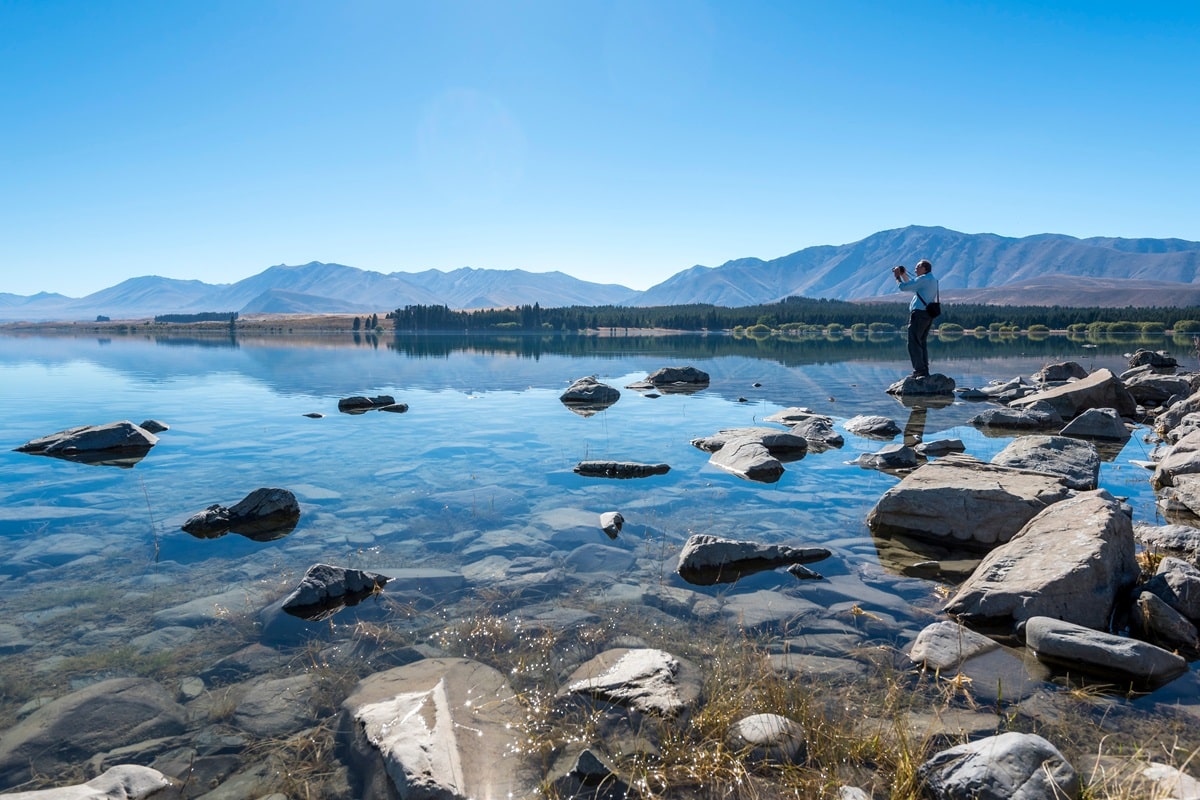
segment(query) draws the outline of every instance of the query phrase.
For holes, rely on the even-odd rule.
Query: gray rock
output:
[[[1011,630],[1017,623],[1034,616],[1047,616],[1098,629],[1106,628],[1118,594],[1132,586],[1139,575],[1130,518],[1117,500],[1106,491],[1098,489],[1052,505],[1030,520],[1012,540],[989,553],[946,605],[945,611],[967,624]]]
[[[856,461],[861,467],[870,469],[891,470],[912,469],[918,466],[920,462],[914,449],[901,443],[895,443],[884,447],[873,453],[862,453]]]
[[[1020,375],[1007,381],[995,381],[973,391],[959,390],[959,395],[975,399],[988,399],[1004,403],[1008,403],[1018,398],[1026,396],[1037,390],[1037,386]]]
[[[818,450],[833,448],[841,448],[844,444],[844,437],[834,429],[832,420],[825,417],[814,417],[799,423],[792,427],[793,432],[804,437],[808,442],[811,449]]]
[[[728,746],[736,752],[745,752],[749,761],[787,764],[803,762],[806,750],[806,736],[803,726],[791,719],[774,713],[763,713],[749,716],[737,721],[731,726],[728,738]]]
[[[1185,377],[1164,375],[1153,373],[1143,373],[1124,380],[1126,388],[1132,397],[1139,403],[1149,406],[1159,406],[1174,397],[1186,397],[1191,393],[1192,389],[1189,381]]]
[[[639,478],[662,474],[666,474],[670,469],[669,465],[664,463],[650,464],[631,462],[599,461],[584,461],[578,463],[574,469],[577,474],[586,476],[616,478],[620,479]]]
[[[315,564],[309,568],[297,587],[282,602],[283,610],[296,616],[311,620],[326,619],[345,606],[356,604],[365,597],[381,591],[388,581],[388,577],[381,574],[323,564]]]
[[[620,393],[618,389],[598,381],[593,375],[575,380],[559,397],[562,403],[570,405],[584,405],[598,409],[608,407],[620,400]]]
[[[395,398],[389,395],[381,395],[374,397],[354,396],[338,399],[338,410],[344,413],[359,414],[372,409],[395,404]]]
[[[829,557],[830,550],[814,547],[800,548],[783,545],[764,545],[747,541],[730,540],[707,534],[693,534],[680,551],[676,571],[684,580],[697,585],[707,585],[732,582],[745,575],[792,564],[813,563]]]
[[[764,421],[780,423],[790,427],[807,421],[814,418],[820,418],[825,419],[832,423],[832,418],[827,416],[818,414],[807,407],[789,407],[764,418]]]
[[[1140,638],[1165,649],[1193,658],[1200,654],[1200,634],[1191,622],[1154,593],[1149,591],[1139,591],[1136,597],[1131,616],[1134,627],[1139,633]]]
[[[616,768],[602,755],[589,748],[585,748],[576,754],[565,751],[555,762],[545,780],[554,788],[554,796],[576,800],[627,800],[638,795],[616,772]]]
[[[1154,550],[1171,552],[1195,564],[1200,557],[1200,528],[1182,524],[1152,525],[1145,523],[1137,523],[1134,527],[1135,538],[1145,546]]]
[[[1155,431],[1161,438],[1167,438],[1168,434],[1189,414],[1200,412],[1200,391],[1195,391],[1187,397],[1170,404],[1165,410],[1156,417],[1154,423]]]
[[[1178,476],[1190,474],[1200,474],[1200,429],[1197,429],[1176,442],[1158,463],[1151,481],[1155,489],[1173,486]]]
[[[1131,368],[1146,365],[1158,369],[1174,369],[1179,365],[1175,358],[1164,351],[1151,351],[1140,347],[1130,358],[1128,363]]]
[[[1027,522],[1043,509],[1070,496],[1071,492],[1060,480],[1051,476],[989,464],[965,455],[953,455],[922,465],[886,492],[868,514],[867,522],[873,531],[884,534],[904,534],[953,546],[985,548],[1007,541]]]
[[[934,373],[924,378],[908,376],[888,387],[887,394],[906,396],[953,395],[956,387],[954,380],[945,375],[938,373]]]
[[[1075,379],[1081,379],[1087,377],[1088,373],[1085,367],[1074,361],[1068,361],[1043,365],[1042,369],[1032,375],[1033,381],[1039,384],[1060,383]]]
[[[377,407],[379,411],[393,413],[406,413],[409,409],[409,405],[405,403],[392,403]]]
[[[1161,686],[1187,671],[1187,661],[1180,656],[1148,643],[1099,631],[1088,627],[1044,616],[1035,616],[1028,619],[1024,629],[1027,647],[1035,653],[1039,660],[1074,668],[1099,677],[1129,680],[1150,686]]]
[[[1062,428],[1063,420],[1060,414],[1049,404],[1038,404],[1027,408],[995,408],[986,410],[968,420],[968,424],[982,428],[995,428],[1018,431],[1036,431]]]
[[[1063,419],[1071,419],[1090,408],[1113,408],[1122,416],[1134,417],[1137,412],[1137,403],[1117,377],[1109,369],[1101,368],[1082,379],[1038,392],[1012,401],[1011,406],[1018,408],[1026,408],[1036,403],[1044,402],[1052,406]]]
[[[1081,795],[1081,781],[1075,769],[1055,747],[1042,737],[1032,734],[1009,732],[954,747],[936,754],[918,769],[918,776],[924,784],[926,795],[937,800],[1047,800],[1052,798],[1075,799]]]
[[[917,453],[923,456],[941,456],[953,453],[960,453],[965,451],[965,446],[961,439],[942,439],[919,443],[913,448]]]
[[[600,514],[600,528],[612,539],[616,539],[624,524],[624,519],[622,514],[617,511],[611,511]]]
[[[908,655],[913,662],[926,668],[938,671],[947,671],[955,668],[971,657],[997,649],[1000,645],[990,638],[951,621],[940,621],[929,625],[920,632],[914,641]]]
[[[87,451],[128,450],[148,449],[158,443],[158,436],[126,420],[99,425],[78,426],[31,440],[14,449],[20,452],[49,455],[65,455]]]
[[[743,439],[750,439],[759,441],[771,455],[782,458],[797,459],[804,455],[808,447],[807,439],[791,430],[782,430],[764,427],[746,427],[742,428],[725,429],[712,436],[693,439],[690,444],[709,453],[721,450],[730,442]]]
[[[858,415],[847,420],[844,424],[846,430],[857,435],[872,438],[891,439],[902,431],[895,421],[885,416],[873,415]]]
[[[644,381],[662,389],[681,384],[702,386],[710,383],[710,374],[691,366],[683,367],[665,367],[657,370],[646,377]]]
[[[1190,620],[1200,620],[1200,569],[1188,562],[1174,557],[1165,557],[1160,561],[1155,575],[1142,585],[1142,591],[1153,593],[1174,609]]]
[[[169,426],[166,424],[154,419],[147,419],[140,423],[139,427],[152,434],[157,434],[169,430]]]
[[[700,696],[700,674],[697,667],[662,650],[647,648],[619,648],[603,652],[573,672],[559,696],[585,695],[643,713],[671,717],[695,705]]]
[[[1100,469],[1100,456],[1092,444],[1063,436],[1039,435],[1027,435],[1016,438],[991,460],[993,464],[1058,476],[1071,489],[1086,491],[1097,488]]]
[[[539,777],[522,774],[513,755],[520,747],[516,734],[525,720],[525,710],[505,677],[493,668],[468,659],[432,658],[371,675],[360,682],[342,704],[340,732],[350,751],[351,775],[356,782],[356,798],[408,797],[413,798],[524,797],[534,795]]]
[[[1099,408],[1088,409],[1072,420],[1060,431],[1061,435],[1084,439],[1092,439],[1105,441],[1124,442],[1130,438],[1131,432],[1115,409]]]
[[[710,454],[709,463],[721,469],[744,479],[766,483],[777,482],[785,470],[781,461],[772,454],[759,438],[748,436],[740,438],[725,439],[722,446]],[[807,442],[801,437],[795,437],[805,442],[807,448]]]
[[[48,775],[63,774],[97,753],[149,739],[180,734],[185,730],[186,713],[166,690],[155,681],[139,678],[116,678],[95,683],[44,705],[0,735],[0,787],[9,787],[29,779],[33,773]]]
[[[231,531],[262,541],[280,538],[293,530],[299,519],[300,507],[293,492],[280,488],[258,488],[229,509],[215,504],[188,518],[180,528],[200,538],[214,538]]]
[[[143,766],[125,764],[111,767],[99,776],[82,784],[46,789],[2,794],[5,800],[140,800],[164,793],[177,786],[172,780],[157,770]],[[171,792],[170,797],[176,796]]]

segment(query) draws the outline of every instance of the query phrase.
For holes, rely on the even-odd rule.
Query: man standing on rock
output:
[[[914,296],[910,303],[910,316],[908,330],[908,351],[913,368],[912,378],[925,378],[929,376],[929,362],[927,342],[934,315],[930,313],[929,306],[938,302],[938,281],[932,274],[932,264],[927,260],[922,259],[915,267],[916,277],[911,279],[904,265],[895,267],[892,271],[900,289],[913,292]]]

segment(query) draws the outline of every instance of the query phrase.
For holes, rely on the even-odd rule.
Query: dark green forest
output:
[[[899,328],[908,323],[907,305],[896,303],[855,303],[833,300],[790,297],[779,303],[741,307],[726,307],[702,304],[638,308],[621,306],[542,308],[538,303],[507,309],[453,310],[443,305],[409,305],[387,314],[397,332],[538,330],[573,331],[616,329],[665,329],[685,331],[719,331],[760,325],[775,329],[811,326],[819,327],[882,324]],[[1179,321],[1200,320],[1200,307],[1109,308],[1095,307],[962,305],[943,304],[943,313],[934,323],[940,325],[950,323],[968,330],[980,327],[1028,329],[1036,325],[1058,330],[1075,329],[1099,323],[1153,323],[1170,329]]]

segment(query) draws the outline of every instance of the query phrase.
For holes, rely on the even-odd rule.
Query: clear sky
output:
[[[0,0],[0,292],[54,291],[78,297],[142,274],[229,284],[280,263],[335,262],[382,272],[469,267],[563,272],[585,279],[645,289],[684,269],[752,255],[769,260],[816,244],[842,244],[909,223],[1018,237],[1038,233],[1200,239],[1200,2],[934,2],[699,0]]]

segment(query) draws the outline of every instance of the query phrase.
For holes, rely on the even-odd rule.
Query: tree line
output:
[[[908,323],[908,307],[901,303],[854,303],[836,300],[789,297],[779,303],[740,307],[726,307],[706,304],[648,307],[606,306],[574,306],[544,309],[537,303],[501,309],[453,310],[444,305],[409,305],[386,314],[397,332],[434,331],[574,331],[616,329],[724,330],[762,326],[776,329],[838,325],[847,328],[875,323],[900,327]],[[936,324],[952,323],[965,329],[1028,328],[1035,326],[1077,330],[1096,325],[1156,323],[1171,329],[1178,322],[1200,321],[1200,307],[1127,307],[1005,306],[943,303],[943,312]]]

